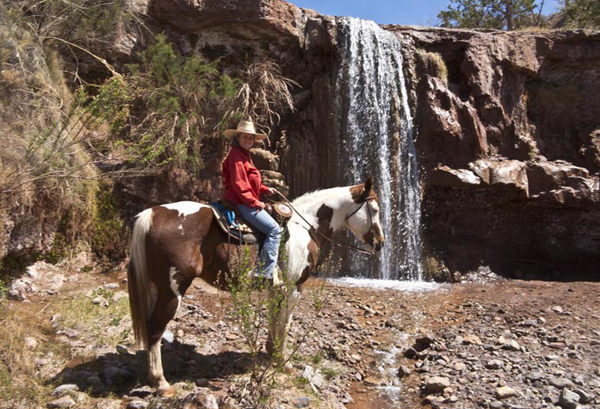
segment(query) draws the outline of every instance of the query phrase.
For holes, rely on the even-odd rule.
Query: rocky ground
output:
[[[269,371],[260,387],[251,382],[251,376],[264,374],[265,358],[261,353],[254,358],[235,318],[230,296],[195,283],[185,297],[177,317],[164,337],[163,358],[167,379],[175,386],[176,396],[160,399],[145,384],[145,355],[135,351],[130,333],[124,268],[109,275],[59,266],[40,264],[13,287],[12,297],[21,299],[2,302],[0,381],[1,408],[60,407],[103,408],[242,408],[246,407],[295,408],[299,407],[364,409],[436,407],[445,408],[600,408],[600,330],[597,304],[600,299],[600,283],[578,282],[503,281],[443,285],[425,292],[349,287],[316,279],[309,282],[293,323],[290,345],[297,351],[281,371]],[[315,299],[324,306],[316,313]]]

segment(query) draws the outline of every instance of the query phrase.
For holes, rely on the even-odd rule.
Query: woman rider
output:
[[[260,200],[260,195],[272,195],[276,191],[263,185],[260,173],[253,163],[249,151],[255,141],[263,140],[267,135],[256,132],[254,124],[251,120],[241,120],[238,124],[236,129],[229,129],[224,131],[224,136],[231,140],[232,147],[222,166],[222,173],[224,188],[223,198],[232,203],[237,207],[247,222],[263,233],[266,237],[259,255],[259,263],[256,271],[257,275],[272,280],[274,284],[278,284],[277,269],[277,262],[282,230],[276,221],[265,210],[266,204]]]

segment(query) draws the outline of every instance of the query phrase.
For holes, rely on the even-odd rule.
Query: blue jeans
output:
[[[254,227],[266,235],[262,248],[259,254],[259,264],[257,270],[258,275],[264,277],[271,279],[277,266],[279,247],[282,233],[282,229],[274,219],[264,210],[250,208],[244,205],[237,206],[244,218],[244,219]]]

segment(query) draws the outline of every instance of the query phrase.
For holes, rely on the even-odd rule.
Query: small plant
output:
[[[265,356],[262,352],[269,326],[274,324],[282,317],[281,313],[294,307],[289,305],[290,299],[287,295],[296,290],[294,283],[288,281],[284,271],[282,281],[287,284],[281,289],[272,289],[269,281],[257,281],[248,274],[254,267],[254,259],[253,255],[248,247],[244,247],[235,263],[230,261],[230,266],[235,266],[231,275],[225,279],[231,293],[231,300],[233,304],[232,314],[238,323],[252,357],[251,380],[251,386],[250,390],[257,404],[268,401],[271,386],[275,384],[278,375],[291,360],[298,361],[297,351],[314,331],[318,313],[323,307],[323,286],[313,292],[313,303],[315,314],[312,321],[306,326],[301,334],[297,334],[293,344],[288,351],[285,347],[285,342],[289,328],[284,332],[283,336],[273,340],[273,352],[271,356]],[[280,261],[283,265],[287,261],[283,244],[280,250]],[[310,359],[314,362],[320,363],[322,359],[320,354],[316,353]]]
[[[417,51],[426,72],[427,73],[432,76],[441,79],[448,86],[448,71],[447,66],[441,55],[439,53],[429,52],[422,49],[418,49]]]
[[[315,365],[316,365],[320,364],[322,360],[322,356],[318,353],[315,353],[311,358],[311,362]]]
[[[327,380],[330,380],[335,378],[339,375],[337,371],[336,370],[332,368],[326,367],[327,368],[322,368],[321,372]]]

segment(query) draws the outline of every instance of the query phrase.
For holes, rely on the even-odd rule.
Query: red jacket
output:
[[[261,175],[257,168],[254,165],[248,151],[240,147],[234,146],[225,160],[222,165],[222,173],[224,188],[223,198],[237,205],[243,204],[251,208],[262,208],[263,206],[259,198],[260,195],[270,193],[270,189],[262,184]]]

